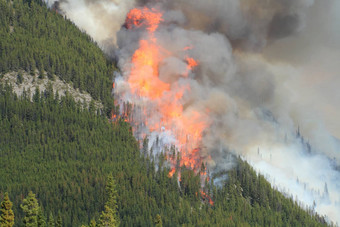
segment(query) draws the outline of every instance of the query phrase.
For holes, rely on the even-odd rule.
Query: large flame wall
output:
[[[204,131],[209,125],[209,119],[207,116],[208,109],[204,111],[193,108],[189,110],[185,109],[188,102],[184,97],[191,89],[190,81],[194,74],[194,69],[199,66],[199,61],[190,56],[190,52],[194,47],[184,46],[180,49],[176,51],[170,49],[163,43],[158,41],[157,32],[158,26],[163,20],[161,11],[154,8],[147,8],[145,7],[132,9],[127,16],[125,24],[126,29],[132,31],[139,32],[140,38],[137,46],[126,66],[126,71],[123,78],[118,77],[116,81],[116,97],[119,101],[121,108],[121,115],[126,116],[134,128],[134,132],[137,138],[142,139],[146,136],[155,136],[161,145],[157,148],[164,151],[169,150],[170,146],[174,146],[179,156],[180,166],[185,166],[196,171],[200,169],[203,160],[199,152],[201,144],[202,135]],[[167,60],[175,58],[182,63],[183,70],[174,73],[170,70],[166,72],[170,74],[167,79],[161,78],[160,71]],[[168,156],[169,160],[172,165],[172,169],[168,176],[174,175],[177,156]],[[129,103],[133,105],[129,114],[123,106]],[[151,143],[150,148],[155,148],[156,144]],[[124,88],[123,92],[120,92],[120,86]],[[155,141],[155,138],[151,138],[151,141]]]

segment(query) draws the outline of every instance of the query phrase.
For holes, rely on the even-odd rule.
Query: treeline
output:
[[[0,94],[0,198],[3,199],[4,192],[8,192],[12,200],[16,220],[23,220],[25,214],[20,207],[26,195],[31,191],[35,193],[42,208],[42,214],[47,218],[51,213],[54,218],[60,216],[64,226],[77,226],[90,223],[92,219],[98,221],[107,201],[105,194],[106,176],[111,173],[117,184],[117,207],[121,226],[153,226],[157,220],[165,226],[233,226],[237,225],[252,226],[256,225],[293,226],[318,226],[325,225],[324,220],[310,211],[304,211],[294,202],[271,188],[269,184],[262,176],[258,176],[245,161],[238,160],[238,167],[228,172],[228,180],[220,188],[210,183],[204,187],[205,192],[211,195],[215,203],[212,207],[207,200],[200,195],[200,177],[190,170],[181,168],[181,182],[175,177],[169,179],[165,156],[161,154],[151,157],[140,152],[139,146],[132,134],[130,125],[122,121],[112,123],[106,117],[96,113],[94,109],[88,110],[80,103],[76,103],[70,96],[60,97],[50,87],[43,93],[36,89],[32,102],[24,93],[20,98],[16,96],[9,85],[0,85]],[[20,226],[23,222],[17,222],[15,226]]]
[[[114,66],[111,62],[107,60],[103,53],[87,34],[82,32],[71,22],[55,12],[48,9],[43,0],[0,0],[0,74],[12,71],[24,70],[33,74],[38,70],[41,76],[45,73],[52,79],[55,74],[68,83],[72,82],[74,88],[78,88],[82,91],[87,91],[94,99],[102,101],[105,107],[105,112],[109,114],[113,106],[113,100],[111,96],[112,82]]]

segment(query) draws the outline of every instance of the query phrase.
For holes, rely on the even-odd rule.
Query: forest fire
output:
[[[114,72],[114,82],[112,86],[115,100],[111,122],[128,122],[127,127],[140,143],[142,154],[156,163],[155,169],[166,167],[168,176],[178,180],[181,188],[185,185],[187,168],[192,170],[204,193],[212,195],[206,182],[213,182],[213,186],[224,187],[229,178],[228,174],[238,163],[239,158],[249,162],[255,170],[266,176],[273,186],[280,190],[293,192],[301,203],[339,223],[339,183],[340,175],[337,167],[340,163],[339,140],[328,128],[315,110],[333,113],[337,103],[335,81],[337,53],[334,48],[337,33],[337,1],[294,0],[213,1],[177,0],[172,1],[98,0],[72,0],[58,1],[48,1],[57,7],[59,13],[68,18],[93,38],[110,58],[114,59],[119,70]],[[98,64],[100,70],[92,71],[99,55],[95,54],[93,60],[87,61],[90,67],[88,71],[79,71],[88,78],[85,84],[96,85],[88,90],[99,98],[97,90],[105,85],[99,78],[106,73],[104,65]],[[336,99],[323,110],[325,98],[317,97],[322,88],[326,89],[327,101]],[[208,199],[197,190],[197,197],[208,203]],[[327,34],[324,40],[317,34]],[[301,128],[301,135],[296,133],[297,127]],[[319,16],[328,13],[326,18]],[[323,187],[327,182],[328,190]],[[311,45],[299,45],[306,42]],[[319,76],[326,80],[317,80]],[[314,87],[316,93],[309,89]]]
[[[138,47],[131,56],[131,63],[129,66],[125,80],[128,89],[123,93],[116,92],[121,107],[120,116],[131,123],[136,137],[143,140],[142,136],[153,134],[160,135],[166,133],[170,134],[171,143],[163,144],[167,147],[174,147],[175,151],[172,156],[170,153],[167,158],[171,165],[170,178],[174,175],[177,168],[184,166],[194,170],[198,175],[203,161],[199,149],[204,129],[209,125],[207,118],[198,111],[194,110],[185,111],[184,103],[183,99],[186,93],[191,90],[189,83],[185,83],[185,79],[199,66],[199,62],[189,55],[188,52],[195,47],[189,46],[184,47],[178,51],[184,53],[182,57],[182,63],[186,66],[179,75],[172,75],[180,79],[173,81],[165,80],[160,77],[160,67],[166,60],[177,54],[169,50],[158,41],[156,33],[160,23],[163,21],[161,12],[153,8],[150,9],[145,7],[140,9],[136,8],[131,10],[126,17],[125,26],[127,30],[142,30],[144,35],[139,41]],[[134,107],[128,111],[125,107],[129,101]],[[203,178],[203,182],[206,180],[207,172],[200,173]],[[118,80],[113,86],[114,89],[119,88],[120,84]],[[205,199],[210,198],[202,190],[201,194]],[[211,204],[212,199],[208,199]],[[180,172],[178,175],[180,181]]]
[[[214,204],[214,203],[210,196],[207,194],[202,190],[201,191],[201,195],[204,200],[208,200],[209,203],[212,207]]]

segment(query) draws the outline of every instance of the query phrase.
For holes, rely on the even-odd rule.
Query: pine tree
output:
[[[41,208],[39,208],[38,215],[37,220],[38,218],[37,222],[38,220],[38,227],[46,227],[46,223],[45,218],[44,216]]]
[[[118,194],[116,189],[116,185],[112,175],[110,174],[108,177],[106,188],[107,197],[107,201],[106,205],[114,211],[114,215],[117,221],[118,221],[118,209],[117,200]]]
[[[50,212],[48,223],[48,227],[55,227],[55,223],[54,218],[52,212]]]
[[[35,92],[33,96],[33,101],[38,103],[40,100],[40,92],[39,87],[36,87]]]
[[[119,225],[114,217],[115,216],[113,210],[106,205],[104,206],[104,210],[100,216],[100,217],[99,221],[98,226],[103,227],[115,227]]]
[[[154,222],[155,226],[158,227],[162,227],[162,220],[160,215],[158,214],[157,214],[155,219]]]
[[[98,225],[102,227],[112,227],[119,226],[119,219],[117,211],[118,210],[117,199],[117,192],[115,182],[111,174],[108,177],[107,181],[106,190],[107,197],[107,201],[104,207],[104,210],[100,216],[99,222]]]
[[[56,221],[56,225],[54,226],[58,227],[62,227],[63,223],[62,225],[62,217],[60,213],[61,212],[58,212],[58,216]]]
[[[0,226],[3,227],[10,227],[14,225],[14,213],[12,209],[12,203],[9,199],[8,193],[6,192],[4,196],[4,199],[2,203],[1,202],[0,217]]]
[[[22,205],[21,203],[21,207],[23,211],[25,214],[25,216],[23,220],[24,224],[24,226],[29,227],[31,226],[34,227],[38,226],[38,215],[40,208],[37,200],[34,193],[31,191],[30,191],[27,197],[24,199]]]
[[[17,76],[17,84],[20,84],[18,85],[22,84],[23,80],[23,76],[22,72],[19,72]]]
[[[93,218],[90,223],[89,227],[96,227],[96,222]]]

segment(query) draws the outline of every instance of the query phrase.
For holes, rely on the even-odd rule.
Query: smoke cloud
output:
[[[256,0],[252,1],[238,0],[217,0],[212,2],[201,0],[177,0],[172,2],[164,1],[167,6],[184,12],[188,20],[186,24],[187,28],[202,30],[206,32],[218,32],[225,35],[234,44],[234,48],[238,47],[256,50],[263,48],[267,43],[290,36],[301,30],[304,24],[306,11],[314,2],[313,0],[290,0],[266,1]]]
[[[339,60],[340,34],[339,26],[340,4],[335,0],[316,1],[310,0],[271,0],[267,1],[225,0],[205,1],[201,0],[147,1],[137,1],[103,0],[99,1],[79,0],[59,1],[60,10],[95,39],[109,55],[116,55],[121,72],[115,79],[115,93],[122,102],[130,102],[135,106],[134,121],[144,122],[146,117],[150,124],[161,122],[162,115],[155,110],[154,102],[131,93],[128,78],[131,73],[131,58],[140,45],[140,40],[147,39],[149,33],[142,29],[128,29],[124,26],[126,15],[132,7],[141,6],[153,7],[162,12],[162,21],[154,34],[159,46],[165,49],[161,54],[158,72],[160,80],[169,84],[170,90],[159,99],[160,103],[184,90],[182,98],[174,101],[183,106],[183,116],[187,119],[191,119],[193,124],[201,123],[207,126],[200,141],[194,143],[200,145],[199,155],[208,165],[211,172],[217,172],[231,168],[233,164],[230,153],[239,155],[250,163],[256,170],[265,175],[273,185],[319,213],[328,217],[332,221],[340,223],[340,174],[339,170],[340,160],[340,125],[337,119],[340,113],[339,72],[338,58]],[[164,145],[176,144],[176,139],[172,130],[180,130],[182,126],[174,128],[164,125],[160,132],[151,132],[146,125],[138,125],[137,133],[141,138],[149,133],[149,147],[161,149],[160,143]],[[188,72],[186,57],[191,57],[198,61],[198,66]],[[140,114],[141,109],[147,110],[145,115]],[[198,118],[195,113],[201,113]]]
[[[135,0],[99,0],[101,1],[93,0],[62,0],[58,1],[54,0],[46,0],[49,7],[56,7],[59,11],[61,13],[71,20],[81,29],[89,34],[103,49],[112,50],[116,42],[116,34],[120,29],[125,20],[126,13],[135,5]]]

